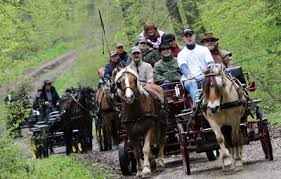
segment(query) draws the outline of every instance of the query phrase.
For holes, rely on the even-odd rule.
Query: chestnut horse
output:
[[[118,127],[118,123],[117,125],[119,114],[118,105],[115,94],[111,91],[111,87],[113,87],[109,84],[106,84],[106,85],[100,88],[96,91],[96,104],[98,108],[98,116],[100,119],[100,121],[98,125],[100,125],[104,126],[103,135],[104,135],[105,143],[103,147],[101,145],[101,150],[111,150],[112,148],[112,138],[113,140],[113,144],[117,146],[118,144],[118,137],[117,133]]]
[[[155,162],[152,155],[150,146],[154,144],[159,144],[159,155],[157,163],[157,167],[164,167],[164,144],[165,140],[166,124],[167,112],[166,112],[164,92],[160,86],[153,84],[146,84],[143,88],[140,84],[138,76],[136,72],[130,69],[125,68],[116,74],[115,81],[118,88],[117,90],[118,94],[122,100],[121,117],[121,124],[125,129],[128,134],[129,139],[132,144],[134,153],[137,163],[137,172],[136,176],[141,177],[139,176],[145,177],[150,176],[151,171],[151,167]],[[143,168],[141,162],[142,152],[143,152],[144,159]],[[141,140],[144,140],[144,144],[141,151]]]
[[[241,158],[242,146],[242,138],[240,138],[240,123],[241,119],[245,114],[247,107],[247,97],[245,92],[240,83],[224,72],[224,65],[220,64],[212,64],[204,73],[206,78],[203,82],[203,113],[205,117],[209,123],[215,134],[216,138],[221,150],[221,156],[224,169],[234,169],[235,166],[242,166]],[[231,126],[231,137],[230,146],[232,149],[232,156],[229,152],[225,145],[225,138],[221,131],[222,126]]]

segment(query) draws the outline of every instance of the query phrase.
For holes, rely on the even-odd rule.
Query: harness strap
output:
[[[74,96],[72,94],[72,98],[81,108],[90,113],[90,111],[80,103],[76,100]]]
[[[223,103],[220,104],[220,109],[225,109],[239,106],[244,105],[244,106],[247,105],[247,101],[243,100],[239,100],[235,101]],[[200,108],[204,111],[208,110],[207,109],[207,104],[205,103],[201,105]]]

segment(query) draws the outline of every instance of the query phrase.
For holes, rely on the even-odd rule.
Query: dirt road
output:
[[[249,145],[245,145],[243,149],[242,157],[242,161],[244,165],[242,170],[238,171],[225,173],[221,169],[221,164],[220,160],[212,161],[208,161],[204,153],[199,154],[193,153],[191,155],[191,174],[192,175],[188,176],[184,173],[182,163],[180,159],[181,155],[174,156],[170,156],[165,159],[166,167],[164,171],[158,172],[157,171],[152,173],[151,178],[158,179],[181,179],[190,178],[203,179],[208,178],[213,179],[222,178],[226,178],[233,179],[231,178],[245,179],[243,178],[266,179],[281,178],[281,128],[272,128],[271,130],[273,151],[274,155],[274,161],[268,161],[264,159],[264,155],[259,141],[253,142]],[[130,176],[122,176],[119,167],[118,153],[117,150],[104,152],[98,152],[97,147],[94,147],[94,151],[90,153],[84,155],[80,155],[79,158],[87,161],[93,165],[98,162],[103,162],[107,163],[111,167],[108,167],[108,171],[117,174],[117,178],[134,178],[134,175]]]

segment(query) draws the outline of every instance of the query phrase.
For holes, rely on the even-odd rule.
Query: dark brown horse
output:
[[[115,80],[117,84],[118,88],[118,95],[122,98],[121,119],[121,124],[125,129],[128,134],[129,139],[132,144],[134,152],[135,157],[137,162],[137,172],[136,176],[140,176],[145,177],[149,176],[151,172],[151,165],[154,160],[152,155],[150,146],[154,144],[159,144],[159,158],[157,162],[158,167],[164,167],[164,152],[163,154],[164,147],[166,126],[165,122],[166,122],[167,115],[166,110],[164,106],[165,102],[164,93],[163,89],[159,86],[154,84],[147,84],[143,87],[141,86],[139,81],[138,76],[133,70],[129,69],[123,69],[116,75]],[[144,157],[144,162],[142,167],[141,161],[142,153]],[[141,140],[144,140],[144,144],[143,148],[141,148]]]
[[[206,77],[203,83],[203,103],[206,107],[203,113],[205,117],[208,121],[216,136],[216,138],[221,150],[220,150],[223,166],[227,169],[232,169],[236,166],[241,166],[242,164],[241,160],[242,142],[241,144],[242,139],[239,134],[240,128],[240,123],[241,119],[245,114],[247,102],[246,96],[245,92],[240,84],[236,82],[229,76],[224,73],[224,66],[221,64],[214,64],[208,68],[205,72]],[[221,131],[221,126],[227,126],[231,127],[231,139],[230,143],[232,148],[232,156],[229,152],[225,145],[225,138]]]
[[[67,155],[72,152],[73,138],[73,130],[78,130],[78,142],[82,145],[77,147],[83,150],[80,152],[86,152],[87,150],[92,148],[92,120],[91,111],[94,110],[94,90],[88,87],[86,87],[78,90],[75,95],[74,95],[68,100],[62,103],[60,107],[61,117],[61,125],[63,129],[64,134],[64,138],[66,146],[66,153]]]

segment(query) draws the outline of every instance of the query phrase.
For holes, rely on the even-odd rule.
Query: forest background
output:
[[[52,0],[0,0],[0,87],[22,79],[24,72],[33,69],[38,65],[45,62],[70,49],[77,48],[83,44],[93,44],[93,48],[83,50],[78,54],[79,58],[71,68],[58,77],[55,84],[60,93],[66,88],[71,86],[88,85],[95,87],[98,79],[96,74],[97,68],[105,65],[109,60],[107,47],[102,45],[102,33],[98,10],[100,9],[103,18],[109,50],[114,50],[115,44],[119,42],[123,43],[127,51],[132,47],[136,40],[137,35],[142,31],[144,22],[149,21],[154,22],[163,32],[176,34],[178,43],[184,45],[181,36],[183,29],[187,27],[193,28],[199,41],[204,31],[212,31],[219,39],[220,47],[232,52],[237,64],[243,67],[244,71],[249,71],[257,86],[257,91],[250,96],[263,99],[263,106],[268,112],[271,123],[280,122],[281,96],[281,76],[280,72],[281,64],[281,2],[277,0],[199,0],[195,1],[189,0],[106,0],[102,1],[94,0],[62,0],[58,1]],[[0,178],[7,176],[20,177],[18,176],[28,177],[32,175],[42,175],[48,177],[48,172],[39,174],[36,168],[38,166],[27,160],[25,155],[18,152],[20,150],[2,133],[0,139]],[[1,106],[1,122],[5,124],[5,109]],[[86,169],[85,176],[91,175]],[[26,168],[32,168],[28,173]]]

